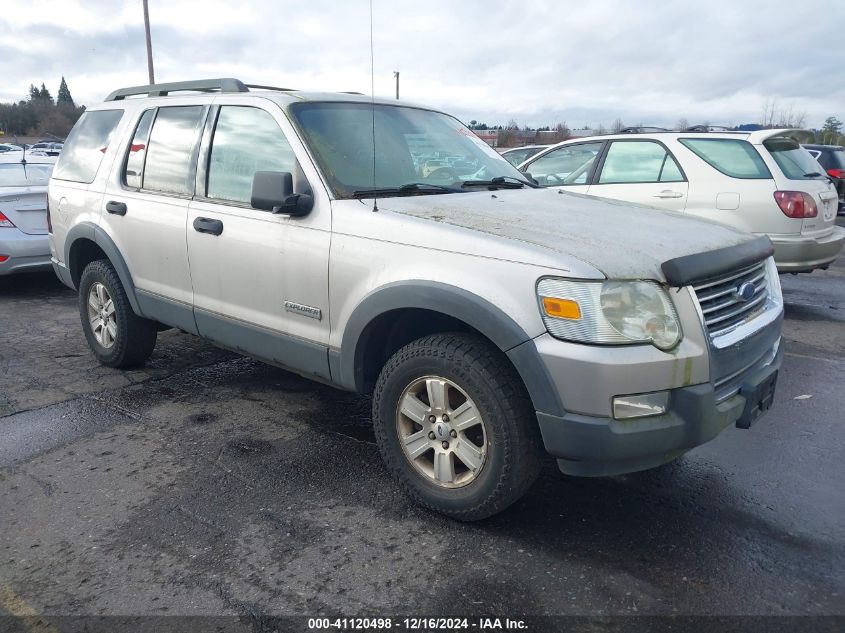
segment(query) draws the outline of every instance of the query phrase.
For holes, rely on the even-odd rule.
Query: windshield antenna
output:
[[[373,33],[373,0],[369,0],[370,36],[370,51],[371,73],[371,104],[372,126],[373,162],[373,205],[372,212],[378,212],[377,201],[376,159],[375,121],[374,71]]]

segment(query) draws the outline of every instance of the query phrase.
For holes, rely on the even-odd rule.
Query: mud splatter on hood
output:
[[[660,266],[662,262],[676,257],[718,249],[751,240],[752,236],[726,226],[640,205],[547,189],[532,190],[500,190],[448,195],[418,196],[379,200],[381,210],[461,227],[506,239],[524,242],[579,259],[596,267],[610,278],[639,278],[664,279]]]

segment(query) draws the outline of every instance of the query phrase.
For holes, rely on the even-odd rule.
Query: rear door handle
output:
[[[106,205],[106,211],[111,214],[123,216],[127,213],[127,207],[125,203],[114,201],[109,201]]]
[[[669,190],[664,190],[652,196],[658,198],[681,198],[684,194],[680,192]]]
[[[201,233],[205,233],[217,236],[223,233],[223,223],[219,220],[201,217],[197,217],[193,222],[193,226],[196,231]]]

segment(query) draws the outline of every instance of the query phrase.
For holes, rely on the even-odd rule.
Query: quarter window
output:
[[[650,141],[618,141],[612,143],[603,164],[598,184],[647,183],[670,182],[679,182],[685,180],[676,162],[663,146],[658,143]]]
[[[766,179],[771,178],[771,174],[760,156],[751,144],[744,140],[736,139],[699,139],[688,138],[679,140],[680,143],[689,149],[707,163],[725,175],[741,179]]]
[[[58,179],[90,184],[94,180],[113,133],[123,114],[123,110],[100,110],[84,113],[72,130],[65,142],[53,175]]]
[[[195,153],[204,118],[205,106],[174,106],[160,108],[154,122],[148,145],[142,180],[142,187],[147,190],[182,195],[191,195],[194,191],[192,168]]]
[[[141,188],[144,163],[151,125],[156,111],[151,109],[144,112],[139,122],[132,140],[129,147],[124,172],[124,183],[128,186],[134,188]]]
[[[542,156],[528,166],[527,170],[540,185],[553,186],[586,184],[593,165],[602,147],[602,142],[594,142],[561,147]]]
[[[246,203],[250,202],[253,178],[256,171],[276,171],[294,173],[296,161],[292,149],[280,127],[269,113],[258,108],[235,106],[223,106],[218,117],[212,143],[208,174],[207,197],[217,199]]]

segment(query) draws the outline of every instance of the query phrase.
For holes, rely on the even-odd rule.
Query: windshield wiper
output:
[[[457,188],[429,183],[407,183],[397,187],[393,187],[377,188],[353,191],[352,198],[372,197],[374,195],[379,196],[402,195],[411,195],[421,193],[458,193],[463,191]]]
[[[807,173],[803,174],[803,177],[808,178],[816,178],[822,176],[822,174],[818,172],[809,172],[811,173]]]
[[[530,182],[513,176],[498,176],[488,180],[469,180],[462,183],[462,187],[478,187],[501,188],[521,188],[525,186],[536,188],[537,186]]]

